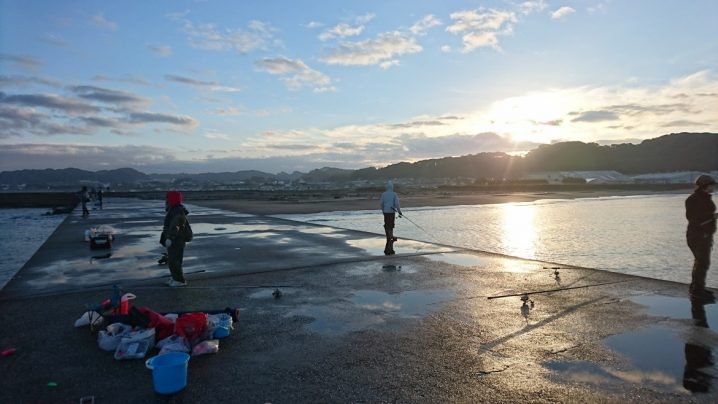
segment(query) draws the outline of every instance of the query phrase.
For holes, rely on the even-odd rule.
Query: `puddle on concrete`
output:
[[[641,296],[631,297],[630,300],[648,308],[648,314],[653,316],[668,317],[676,319],[693,319],[697,322],[707,322],[708,327],[718,328],[718,305],[714,304],[703,305],[695,302],[691,302],[689,298],[682,298],[657,295]]]
[[[429,254],[425,257],[433,261],[442,262],[460,266],[472,267],[481,265],[483,261],[479,256],[471,254],[457,253],[443,253],[439,254]]]
[[[700,389],[704,390],[715,383],[717,372],[715,355],[709,348],[686,341],[679,335],[677,330],[661,326],[651,326],[639,330],[612,336],[605,340],[606,346],[626,357],[637,369],[636,371],[622,372],[624,380],[635,383],[646,383],[653,386],[679,390],[684,388],[686,384],[693,390]],[[693,380],[695,375],[702,375],[700,382],[704,387],[694,385],[699,382]]]
[[[718,377],[717,356],[710,348],[694,341],[690,335],[684,335],[678,330],[662,326],[652,326],[641,329],[608,337],[605,341],[606,346],[626,358],[628,366],[618,369],[587,361],[553,361],[545,363],[545,367],[553,372],[556,380],[598,385],[602,388],[616,390],[629,385],[638,385],[659,391],[686,393],[703,393],[716,390]]]
[[[310,331],[324,334],[337,335],[348,332],[386,325],[391,325],[392,320],[423,317],[440,306],[436,304],[448,300],[454,295],[450,292],[445,290],[427,290],[411,291],[395,294],[371,290],[355,291],[349,300],[327,305],[304,305],[293,310],[286,316],[304,316],[312,318],[312,322],[305,326]]]
[[[346,271],[347,274],[353,276],[369,276],[383,273],[398,272],[406,274],[412,274],[418,271],[414,265],[402,263],[403,264],[381,262],[383,263],[375,263],[364,265],[366,266],[351,268]]]
[[[418,241],[408,240],[401,240],[394,243],[393,247],[396,254],[415,254],[421,252],[438,252],[450,250],[448,248]],[[353,247],[361,249],[371,255],[384,255],[384,250],[386,242],[385,238],[374,237],[370,238],[347,240],[347,244]]]

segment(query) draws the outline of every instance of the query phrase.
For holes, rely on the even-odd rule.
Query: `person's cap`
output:
[[[166,200],[169,206],[172,207],[181,204],[183,201],[182,193],[178,191],[168,191],[166,194]]]
[[[715,179],[712,176],[703,174],[697,177],[695,181],[695,185],[699,187],[703,187],[711,185],[715,185],[716,183]]]

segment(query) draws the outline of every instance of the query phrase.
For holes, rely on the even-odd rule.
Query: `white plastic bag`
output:
[[[81,317],[77,319],[74,325],[77,328],[82,327],[90,325],[91,320],[94,327],[101,323],[103,319],[101,315],[95,311],[86,311]]]
[[[129,335],[132,329],[131,326],[121,323],[114,323],[107,326],[106,330],[99,331],[98,336],[98,344],[101,349],[108,351],[115,351],[124,336]]]
[[[118,345],[114,355],[115,359],[119,360],[128,359],[141,359],[145,357],[149,350],[153,348],[155,343],[155,328],[150,328],[131,332],[124,336],[123,337]]]
[[[183,337],[174,334],[158,342],[157,346],[160,350],[159,355],[161,355],[170,352],[183,352],[187,353],[191,351],[190,345],[188,341]]]
[[[197,344],[193,347],[191,355],[196,356],[204,354],[214,353],[218,352],[219,348],[219,340],[206,340]]]

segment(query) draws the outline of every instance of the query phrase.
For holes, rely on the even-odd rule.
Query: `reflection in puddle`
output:
[[[439,246],[433,244],[417,241],[404,239],[398,241],[393,244],[393,247],[397,254],[402,254],[424,252],[434,252],[449,251],[450,248]],[[372,255],[384,255],[385,242],[386,242],[385,238],[373,237],[372,238],[356,239],[346,241],[350,246],[361,249]]]
[[[689,319],[695,316],[695,311],[702,309],[699,307],[693,307],[689,299],[657,295],[650,295],[648,296],[637,296],[629,299],[636,303],[648,307],[648,314],[654,316],[670,317],[676,319]],[[705,318],[710,326],[718,327],[718,305],[711,304],[703,306]]]
[[[389,263],[382,263],[378,265],[374,263],[371,265],[366,265],[359,267],[354,267],[346,270],[346,274],[353,276],[366,276],[380,274],[380,273],[399,272],[406,274],[412,274],[417,272],[417,268],[415,266],[408,264],[401,264],[401,265]]]
[[[682,340],[675,330],[660,326],[652,326],[640,330],[612,336],[606,339],[605,344],[613,350],[620,353],[630,359],[631,363],[640,370],[633,372],[625,372],[624,380],[635,383],[650,383],[657,386],[680,389],[680,386],[693,383],[691,375],[697,372],[706,375],[702,380],[707,383],[713,383],[717,371],[711,350],[696,344]]]
[[[321,305],[304,305],[293,310],[286,316],[305,316],[314,319],[306,326],[309,331],[334,335],[384,325],[391,325],[392,319],[405,318],[420,318],[439,307],[435,304],[451,298],[452,293],[445,290],[429,290],[411,291],[395,294],[390,294],[377,291],[366,290],[355,292],[349,302],[344,301],[333,304]]]
[[[636,385],[653,389],[658,391],[703,393],[713,390],[718,373],[715,357],[711,349],[702,344],[692,342],[689,335],[688,342],[682,340],[683,335],[672,329],[660,326],[653,326],[642,329],[609,337],[604,341],[608,347],[626,357],[631,365],[626,369],[617,369],[586,361],[550,361],[543,365],[554,372],[557,380],[598,385],[602,388],[616,390],[627,385]]]
[[[425,256],[433,261],[443,262],[455,265],[471,267],[480,265],[482,263],[482,259],[479,256],[471,254],[455,253],[443,253],[439,254],[430,254]]]

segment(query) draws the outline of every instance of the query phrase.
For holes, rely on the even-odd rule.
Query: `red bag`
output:
[[[157,342],[173,334],[174,330],[174,325],[171,320],[156,312],[146,307],[138,307],[136,308],[132,307],[148,320],[147,324],[145,328],[155,328],[155,338]]]
[[[180,315],[175,322],[175,328],[174,332],[179,336],[184,337],[193,345],[206,337],[208,333],[207,314],[199,312],[195,313],[188,313]]]

